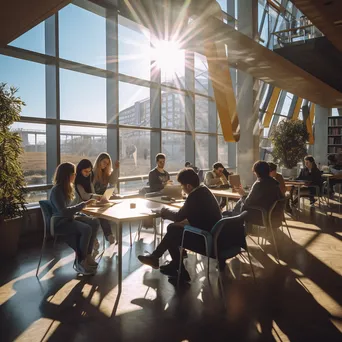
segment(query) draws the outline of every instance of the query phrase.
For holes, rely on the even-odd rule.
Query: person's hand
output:
[[[120,163],[119,160],[116,160],[114,164],[114,167],[118,169],[120,167]]]
[[[85,200],[85,205],[88,206],[93,204],[97,201],[94,199],[90,199],[86,201]]]
[[[110,202],[106,199],[107,198],[103,196],[99,199],[99,203],[103,204],[104,203],[108,203]]]

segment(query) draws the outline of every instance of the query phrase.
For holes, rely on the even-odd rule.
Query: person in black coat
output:
[[[160,213],[162,218],[176,222],[168,225],[166,234],[153,253],[149,255],[139,255],[138,259],[143,263],[150,266],[155,269],[159,269],[159,258],[168,250],[172,259],[171,263],[165,266],[161,266],[160,270],[162,273],[171,277],[176,277],[178,273],[179,261],[180,256],[179,249],[181,243],[184,227],[180,222],[187,220],[191,226],[204,230],[210,231],[213,227],[222,217],[220,208],[216,199],[209,189],[205,186],[200,184],[198,176],[193,169],[187,168],[180,171],[177,178],[182,187],[182,189],[188,196],[182,208],[177,211],[173,211],[169,209],[163,208]],[[187,234],[184,244],[187,248],[197,250],[203,248],[203,238],[194,234]],[[190,277],[183,264],[182,269],[182,280],[187,282],[190,281]]]
[[[299,176],[295,180],[303,180],[308,182],[307,191],[309,195],[310,203],[313,206],[316,201],[314,197],[316,194],[316,187],[318,186],[320,192],[322,187],[323,181],[322,175],[316,164],[315,160],[310,154],[304,158],[305,167],[301,170]],[[294,194],[294,190],[292,187],[291,192],[291,198],[293,198],[293,204],[297,204],[298,198]],[[303,194],[305,194],[305,189],[303,189]],[[301,192],[302,194],[302,189]]]

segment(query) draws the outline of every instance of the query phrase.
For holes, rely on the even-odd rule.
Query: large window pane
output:
[[[218,161],[222,163],[226,168],[228,165],[228,143],[226,142],[225,141],[223,136],[219,135],[218,138]]]
[[[61,119],[68,120],[90,122],[106,122],[106,79],[104,78],[94,76],[64,69],[60,69],[60,111]]]
[[[9,44],[8,45],[28,50],[44,54],[45,52],[45,22],[42,22],[20,36]]]
[[[195,127],[196,131],[203,132],[208,132],[209,126],[209,119],[208,114],[209,116],[208,105],[209,102],[207,98],[195,95]]]
[[[150,35],[149,30],[140,25],[137,24],[132,21],[119,15],[118,36],[119,62],[119,73],[143,79],[150,80]]]
[[[131,176],[143,174],[147,174],[150,170],[150,137],[151,133],[147,130],[131,129],[120,129],[120,176]]]
[[[196,91],[201,93],[208,94],[208,83],[209,85],[208,76],[208,66],[206,57],[202,55],[195,53],[195,89]]]
[[[140,179],[142,180],[130,181],[122,181],[119,186],[120,188],[120,193],[121,195],[125,195],[136,194],[137,190],[139,190],[146,186],[147,186],[148,179]]]
[[[185,96],[181,94],[167,90],[163,90],[161,97],[161,120],[162,128],[165,128],[181,130],[185,129]]]
[[[98,15],[74,5],[70,4],[59,11],[59,44],[60,42],[59,51],[61,58],[105,69],[106,67],[106,19]]]
[[[218,2],[220,6],[222,11],[227,12],[227,0],[217,0],[217,2]]]
[[[119,123],[125,125],[141,126],[145,126],[150,127],[150,89],[146,87],[140,86],[135,85],[123,82],[119,82]]]
[[[162,132],[162,151],[166,156],[166,165],[165,167],[167,171],[177,171],[183,168],[185,163],[185,133]]]
[[[25,180],[28,185],[38,185],[47,183],[46,174],[46,125],[42,124],[20,123],[15,123],[12,127],[12,131],[18,132],[22,140],[23,153],[22,155],[21,162],[24,173]]]
[[[18,94],[25,103],[27,105],[23,107],[22,116],[40,117],[46,117],[46,102],[45,79],[45,66],[41,64],[18,59],[1,55],[0,56],[0,72],[1,78],[0,82],[6,83],[10,86],[18,88],[17,96]]]
[[[107,140],[106,129],[102,128],[97,128],[74,126],[63,126],[62,124],[60,137],[61,141],[61,162],[73,162],[76,166],[81,159],[89,159],[93,164],[98,154],[107,150]]]
[[[32,204],[37,203],[41,200],[47,200],[48,198],[48,191],[46,190],[40,190],[38,191],[30,191],[26,194],[25,199],[26,200],[28,204]]]
[[[185,88],[185,50],[180,50],[176,47],[177,48],[171,47],[174,46],[172,42],[171,43],[167,42],[166,45],[166,51],[159,53],[160,59],[164,59],[164,61],[160,61],[156,64],[160,64],[161,80],[162,84],[172,86],[179,88]],[[170,50],[168,55],[167,50]],[[159,49],[163,49],[160,46]]]
[[[290,107],[292,102],[293,96],[291,93],[287,93],[285,98],[284,103],[281,110],[281,114],[284,115],[288,116]]]
[[[209,142],[208,135],[202,134],[196,134],[195,141],[195,157],[196,157],[195,161],[195,165],[201,169],[208,169],[209,167]]]

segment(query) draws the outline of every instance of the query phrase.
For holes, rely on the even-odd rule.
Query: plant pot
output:
[[[282,168],[281,172],[283,177],[286,178],[291,178],[295,179],[297,176],[297,169],[296,167],[291,169],[286,168]]]
[[[12,257],[16,255],[18,248],[18,246],[21,230],[22,219],[19,217],[14,219],[2,220],[0,222],[0,255],[7,257]]]

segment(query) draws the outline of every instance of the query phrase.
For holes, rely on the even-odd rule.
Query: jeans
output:
[[[108,241],[108,236],[113,234],[112,231],[111,227],[111,223],[106,219],[103,219],[101,218],[99,219],[102,230],[105,237]]]
[[[56,224],[55,228],[55,232],[60,235],[66,235],[67,242],[76,241],[70,245],[76,252],[77,256],[80,261],[84,260],[86,256],[92,253],[93,245],[96,235],[100,223],[98,219],[87,216],[76,216],[75,219],[69,219],[61,220]],[[70,239],[71,236],[76,236],[76,239]]]

